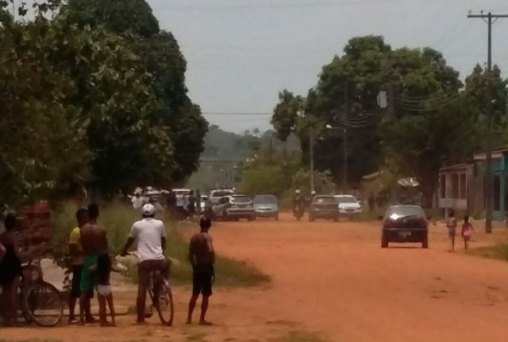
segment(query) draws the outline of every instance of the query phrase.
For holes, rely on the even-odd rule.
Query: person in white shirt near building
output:
[[[164,223],[160,220],[155,219],[155,207],[151,204],[145,204],[142,209],[142,219],[134,223],[131,229],[130,235],[122,251],[122,256],[126,255],[133,242],[137,240],[138,272],[138,290],[136,306],[137,308],[137,323],[142,325],[145,321],[145,310],[146,294],[150,281],[150,274],[158,269],[166,280],[169,276],[170,265],[164,254],[166,246],[166,233]]]

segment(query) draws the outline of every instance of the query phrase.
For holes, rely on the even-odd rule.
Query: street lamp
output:
[[[343,177],[343,184],[344,190],[347,190],[348,184],[348,160],[347,156],[348,152],[347,127],[334,127],[329,124],[328,123],[325,127],[330,130],[342,130],[344,139],[343,150],[343,162],[344,166]]]

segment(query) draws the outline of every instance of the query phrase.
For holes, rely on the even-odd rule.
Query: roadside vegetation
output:
[[[498,244],[492,246],[475,248],[470,251],[474,255],[485,257],[493,259],[497,259],[501,260],[508,261],[508,242],[503,242],[499,243],[496,243]]]

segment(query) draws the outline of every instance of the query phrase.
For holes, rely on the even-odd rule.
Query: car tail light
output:
[[[419,224],[421,228],[427,228],[428,224],[427,220],[424,218],[420,218],[418,221]]]
[[[389,228],[392,223],[392,220],[388,219],[385,219],[383,223],[383,227],[385,228]]]

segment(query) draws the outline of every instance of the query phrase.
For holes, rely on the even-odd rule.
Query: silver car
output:
[[[219,199],[218,203],[212,206],[213,213],[215,218],[218,219],[231,220],[229,219],[238,220],[244,218],[250,221],[255,219],[256,217],[252,200],[248,196],[242,195],[233,195],[229,196],[225,196]]]
[[[276,196],[272,195],[257,195],[253,198],[254,208],[257,217],[262,217],[273,218],[278,221],[279,217],[279,211],[278,200]]]

